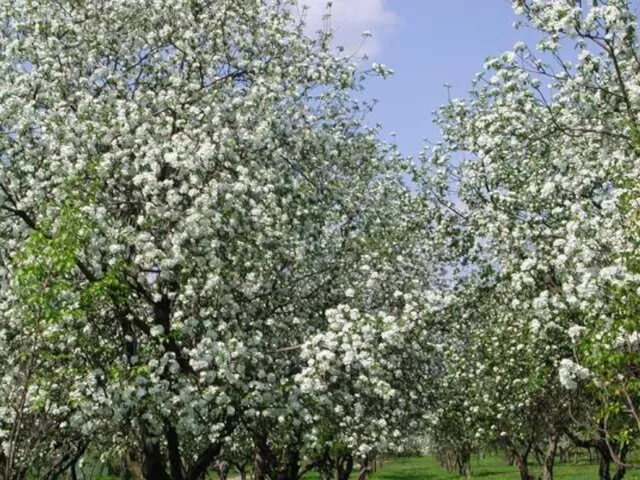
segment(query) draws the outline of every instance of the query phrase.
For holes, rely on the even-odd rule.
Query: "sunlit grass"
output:
[[[456,472],[448,472],[438,464],[436,460],[430,456],[424,457],[396,458],[385,460],[384,466],[371,476],[369,480],[445,480],[460,479]],[[501,456],[490,456],[483,459],[473,458],[472,467],[473,478],[484,480],[521,480],[517,468],[506,465]],[[586,480],[598,478],[598,463],[588,463],[587,458],[581,458],[578,463],[570,462],[557,464],[554,471],[556,480]],[[640,480],[640,472],[628,471],[624,480]],[[530,467],[530,473],[537,477],[540,473],[540,467],[533,463]],[[303,476],[304,480],[316,480],[320,478],[317,473],[313,472]],[[229,476],[229,480],[237,480],[238,478],[232,469]],[[213,480],[219,477],[215,474],[211,474],[209,478]],[[351,479],[357,478],[357,472],[353,472]],[[114,478],[104,476],[101,480]],[[612,464],[612,473],[616,470]]]
[[[457,473],[447,472],[444,468],[440,467],[433,457],[421,457],[417,458],[404,458],[390,459],[370,479],[375,480],[437,480],[460,479]],[[473,478],[485,480],[519,480],[520,476],[516,468],[506,465],[503,459],[497,455],[480,460],[476,458],[472,462]],[[584,480],[597,478],[598,463],[579,462],[577,465],[571,462],[556,465],[554,477],[559,480]],[[624,478],[630,480],[640,480],[640,475],[629,472]],[[530,473],[537,475],[540,469],[537,465],[530,465]],[[303,478],[310,480],[320,478],[313,473]],[[351,478],[356,478],[356,473]]]

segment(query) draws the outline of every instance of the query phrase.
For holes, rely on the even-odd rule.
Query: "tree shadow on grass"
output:
[[[500,475],[506,473],[502,470],[493,470],[495,471],[489,470],[488,470],[477,473],[474,472],[472,476],[473,478],[477,478]]]
[[[372,480],[443,480],[442,474],[437,472],[430,472],[423,469],[398,469],[385,475],[384,472],[379,472],[372,477]],[[455,476],[451,477],[445,477],[448,478],[453,478],[457,479],[460,477]]]
[[[405,480],[433,480],[438,479],[438,475],[421,470],[417,469],[398,469],[385,475],[385,472],[379,472],[375,474],[372,478],[372,480],[396,480],[400,479]],[[440,479],[442,478],[440,475]]]
[[[431,473],[419,472],[409,472],[406,471],[402,472],[397,472],[393,475],[390,475],[386,477],[381,475],[376,475],[372,480],[396,480],[401,478],[403,480],[437,480],[438,476]],[[442,476],[439,477],[442,479]]]

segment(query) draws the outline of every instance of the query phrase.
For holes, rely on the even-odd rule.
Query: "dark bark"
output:
[[[626,462],[626,458],[628,451],[628,446],[626,443],[620,450],[619,459],[622,464],[617,464],[617,469],[615,474],[612,478],[612,480],[622,480],[626,473],[626,467],[623,462]]]
[[[167,420],[165,420],[165,437],[167,441],[168,454],[169,458],[171,475],[172,480],[184,480],[182,463],[178,435],[172,424]]]
[[[144,480],[144,474],[140,459],[136,451],[130,450],[126,455],[122,457],[121,462],[121,466],[120,470],[123,480]]]
[[[279,466],[273,480],[298,480],[300,468],[300,454],[299,449],[293,446],[288,446],[283,463]]]
[[[273,463],[272,456],[273,455],[267,444],[266,437],[262,436],[255,440],[256,451],[254,457],[254,464],[253,468],[254,476],[254,480],[267,480],[271,470],[271,464]]]
[[[78,460],[84,453],[89,443],[84,442],[74,448],[72,451],[68,451],[62,455],[54,464],[49,471],[46,472],[41,478],[44,480],[57,480],[70,469],[75,469]],[[23,468],[14,478],[19,479],[26,478],[27,473],[27,469]]]
[[[531,448],[530,444],[523,452],[519,452],[515,450],[512,451],[515,466],[518,468],[521,480],[535,480],[535,478],[529,473],[528,468],[528,458]]]
[[[254,480],[298,480],[301,476],[299,441],[293,441],[279,457],[273,452],[268,443],[266,434],[261,434],[254,439],[255,448],[254,463]],[[301,471],[305,472],[318,467],[320,462],[314,462]]]
[[[610,473],[610,465],[611,463],[610,452],[598,449],[599,459],[599,480],[611,480]]]
[[[313,462],[309,463],[302,468],[298,468],[297,479],[300,480],[306,474],[311,471],[317,470],[321,477],[323,473],[323,461],[320,459]]]
[[[165,420],[164,427],[165,438],[167,442],[168,458],[172,480],[198,480],[206,476],[207,471],[218,456],[222,447],[220,443],[210,444],[203,450],[189,469],[185,471],[184,464],[181,457],[179,437],[174,427],[169,420]],[[163,342],[165,349],[174,353],[183,374],[193,375],[194,371],[176,343],[174,338],[168,335],[171,329],[172,302],[167,295],[162,295],[160,301],[154,303],[154,323],[163,327],[165,334]],[[227,424],[221,436],[232,433],[237,424],[237,418],[229,416],[226,420]],[[147,480],[166,480],[164,476],[153,477],[147,476]],[[157,472],[161,475],[159,468]]]
[[[568,463],[569,459],[569,448],[565,447],[558,447],[559,451],[560,454],[559,459],[561,463]]]
[[[578,437],[569,431],[566,432],[568,436],[576,446],[589,449],[595,449],[597,453],[599,466],[598,472],[599,480],[612,480],[611,473],[611,464],[613,460],[610,449],[618,450],[619,446],[617,442],[611,441],[607,444],[604,431],[601,429],[598,438],[585,440]],[[615,476],[620,480],[624,477],[626,470],[623,466],[618,466]],[[621,457],[623,453],[626,457],[626,448],[622,447],[619,454]]]
[[[535,478],[529,473],[528,468],[526,461],[523,461],[519,458],[515,458],[515,463],[520,475],[520,479],[523,480],[535,480]]]
[[[462,477],[471,478],[471,466],[470,468],[471,460],[471,454],[470,450],[462,449],[456,452],[456,463],[458,474]]]
[[[133,480],[133,475],[126,459],[123,457],[121,461],[121,475],[123,480]]]
[[[203,476],[219,454],[222,447],[220,443],[212,443],[205,448],[188,471],[185,477],[186,480],[197,480]],[[228,428],[226,432],[230,433],[234,429]]]
[[[348,480],[353,470],[354,463],[353,461],[353,457],[350,453],[345,456],[339,457],[336,460],[335,476],[335,480]]]
[[[160,445],[158,440],[149,436],[146,428],[143,426],[143,439],[142,443],[143,451],[143,472],[146,480],[172,480],[165,469],[165,464]]]
[[[510,466],[515,466],[515,460],[514,455],[512,450],[509,450],[505,452],[505,462]]]
[[[553,434],[550,439],[547,449],[545,453],[543,473],[543,480],[553,480],[553,471],[559,438],[559,434]]]
[[[354,463],[353,456],[348,453],[332,457],[327,450],[323,456],[308,466],[313,466],[318,472],[323,480],[348,480],[353,470]],[[308,468],[304,468],[300,473],[298,478],[300,479]]]
[[[361,458],[360,465],[360,470],[358,475],[357,480],[366,480],[371,470],[370,460],[368,456],[364,456]]]

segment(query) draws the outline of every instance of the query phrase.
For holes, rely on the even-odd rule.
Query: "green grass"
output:
[[[385,463],[383,468],[379,470],[370,478],[374,480],[440,480],[459,479],[458,473],[451,473],[440,467],[433,457],[421,457],[417,458],[406,458],[390,459]],[[521,480],[517,468],[506,465],[502,458],[498,456],[492,456],[482,460],[474,459],[472,463],[472,469],[473,477],[482,480]],[[581,462],[577,464],[570,462],[563,464],[557,464],[554,470],[554,478],[558,480],[589,480],[598,478],[598,464],[594,463]],[[640,480],[640,473],[631,471],[625,476],[625,480]],[[536,465],[530,465],[530,473],[537,476],[541,469]],[[305,480],[317,479],[318,475],[311,474],[304,476]],[[351,478],[356,478],[355,473]]]
[[[461,478],[455,473],[451,473],[440,467],[433,457],[398,459],[388,463],[373,477],[377,480],[393,480],[397,479],[416,480],[427,480],[432,479],[437,480],[454,479]],[[516,468],[506,465],[501,457],[489,457],[479,461],[475,458],[472,462],[472,469],[473,477],[485,480],[519,480],[519,474]],[[557,466],[554,476],[559,479],[567,480],[590,479],[597,475],[597,465],[582,464],[584,465],[563,464]],[[532,464],[530,473],[537,473],[538,467]]]
[[[369,480],[446,480],[461,479],[456,473],[448,472],[438,464],[432,456],[425,457],[396,458],[385,461],[384,466],[371,476]],[[517,468],[506,465],[501,456],[490,456],[480,460],[475,457],[472,461],[472,468],[473,478],[480,480],[521,480]],[[572,462],[556,464],[553,477],[557,480],[589,480],[598,478],[598,463],[588,463],[586,459],[581,458],[576,465]],[[640,480],[640,471],[628,471],[625,480]],[[318,480],[319,476],[314,471],[304,476],[304,480]],[[540,466],[533,464],[530,468],[530,473],[536,476],[540,473]],[[232,468],[229,476],[229,480],[234,480],[238,478]],[[212,473],[209,478],[217,480],[218,476]],[[354,472],[351,478],[355,479],[358,472]],[[612,475],[616,469],[612,464]],[[111,477],[102,477],[103,480]]]

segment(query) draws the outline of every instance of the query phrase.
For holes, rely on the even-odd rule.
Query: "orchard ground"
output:
[[[401,458],[390,460],[377,472],[370,478],[374,480],[444,480],[464,478],[453,472],[448,472],[438,464],[432,456],[412,458]],[[520,476],[516,467],[505,465],[504,459],[500,456],[490,456],[480,460],[476,457],[472,462],[473,478],[485,480],[518,480]],[[570,462],[556,465],[554,478],[561,480],[583,480],[597,478],[598,467],[596,463],[590,463],[586,458],[579,460],[577,464]],[[629,472],[624,478],[631,480],[640,479],[640,473]],[[536,472],[537,465],[531,465],[531,473]],[[318,477],[310,475],[303,478],[314,479]],[[356,478],[357,474],[351,477]]]
[[[438,464],[434,457],[428,456],[423,457],[399,458],[386,460],[383,467],[371,476],[369,480],[450,480],[463,478],[453,472],[448,472]],[[500,456],[489,456],[482,459],[474,457],[472,464],[473,478],[485,480],[516,480],[520,478],[517,468],[505,464],[504,459]],[[579,458],[576,464],[573,459],[566,463],[559,463],[554,470],[554,478],[561,480],[584,480],[597,478],[598,466],[595,462],[589,462],[586,457]],[[627,472],[625,479],[632,480],[640,480],[640,472]],[[313,472],[304,476],[304,480],[315,480],[319,478],[317,473]],[[121,480],[116,477],[104,477],[100,480]],[[227,480],[238,480],[237,475],[231,474]],[[220,476],[212,474],[209,480],[217,480]],[[531,464],[531,472],[536,472],[537,465]],[[357,479],[357,472],[353,472],[351,479]]]
[[[390,460],[370,478],[374,480],[443,480],[463,478],[459,476],[454,472],[448,472],[438,464],[432,456],[412,458],[401,458]],[[472,463],[473,478],[485,480],[516,480],[520,478],[517,468],[506,465],[502,456],[490,456],[480,460],[476,456]],[[577,464],[572,461],[556,465],[554,478],[561,480],[583,480],[597,478],[598,467],[596,463],[591,463],[585,458],[579,460]],[[628,472],[625,478],[631,480],[640,479],[640,472]],[[304,478],[309,480],[319,478],[315,475],[308,475]],[[537,465],[531,465],[531,473],[536,472]],[[357,472],[351,478],[357,478]]]
[[[370,477],[371,480],[444,480],[464,478],[453,472],[448,472],[438,464],[432,456],[420,457],[390,459],[384,463],[383,467]],[[472,464],[473,478],[485,480],[516,480],[520,478],[517,468],[506,465],[502,457],[498,456],[490,456],[483,459],[474,458]],[[554,470],[556,480],[585,480],[597,477],[598,465],[594,462],[589,462],[586,457],[579,459],[577,463],[572,459],[570,462],[558,464]],[[625,478],[631,480],[640,480],[640,472],[628,472]],[[316,473],[311,473],[304,476],[304,480],[315,480],[319,478]],[[531,464],[531,471],[536,472],[537,465]],[[240,478],[230,474],[229,480],[236,480]],[[354,472],[350,478],[356,479],[358,472]],[[218,475],[211,475],[210,480],[218,479]],[[117,480],[113,477],[106,477],[102,480]]]

